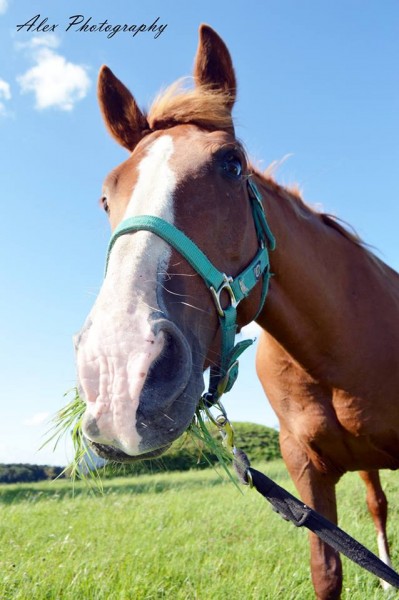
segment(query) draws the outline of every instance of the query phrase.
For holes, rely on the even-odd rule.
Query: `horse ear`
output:
[[[150,129],[146,118],[140,110],[134,98],[130,92],[115,76],[107,66],[102,66],[99,73],[97,91],[99,104],[104,121],[110,134],[117,142],[131,152],[144,135],[144,131]]]
[[[199,31],[199,43],[195,59],[194,74],[195,80],[197,85],[206,85],[218,90],[225,92],[230,98],[228,102],[228,107],[232,110],[236,97],[236,79],[230,54],[224,42],[214,30],[207,25],[201,24]]]

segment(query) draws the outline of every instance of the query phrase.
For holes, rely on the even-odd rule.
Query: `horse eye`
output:
[[[241,160],[238,156],[234,154],[229,154],[225,159],[222,165],[224,171],[230,178],[235,179],[239,179],[242,174],[243,168]]]
[[[102,207],[107,214],[109,214],[110,211],[107,198],[108,197],[105,196],[101,197],[100,202],[102,206]]]

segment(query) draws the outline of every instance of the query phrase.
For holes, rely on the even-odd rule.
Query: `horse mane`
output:
[[[232,131],[233,127],[231,112],[229,108],[230,94],[216,89],[211,86],[202,85],[187,89],[186,84],[187,78],[182,78],[160,93],[153,103],[146,116],[151,130],[156,130],[169,128],[175,125],[192,123],[209,130],[218,129]]]
[[[305,202],[299,189],[297,186],[289,187],[285,187],[277,183],[274,178],[270,175],[270,171],[268,168],[264,174],[257,173],[260,177],[262,181],[271,192],[277,194],[279,197],[288,201],[294,209],[297,215],[305,218],[311,215],[317,218],[324,225],[334,230],[350,242],[364,250],[377,264],[382,264],[380,260],[371,252],[370,247],[356,232],[352,226],[342,219],[328,213],[322,212],[312,207]]]

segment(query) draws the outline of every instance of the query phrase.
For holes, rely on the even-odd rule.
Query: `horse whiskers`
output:
[[[220,353],[213,353],[215,356],[215,358],[211,360],[208,354],[208,358],[208,362],[210,367],[218,367],[220,364],[220,357],[221,357]]]
[[[208,314],[208,311],[205,310],[183,301],[182,301],[178,303],[182,305],[183,305],[198,311],[204,313],[204,314]]]
[[[178,261],[178,262],[173,263],[170,265],[169,266],[170,268],[175,267],[179,267],[182,263],[182,261]],[[191,276],[198,277],[198,274],[196,273],[192,273],[194,274],[190,274],[187,276]],[[172,275],[181,275],[177,273],[175,274]]]
[[[171,290],[167,289],[164,285],[160,284],[160,285],[164,291],[166,291],[168,294],[176,296],[188,297],[188,295],[187,294],[177,293],[179,292],[174,292]]]
[[[162,415],[167,419],[174,423],[175,423],[175,420],[171,417],[165,413],[163,411]]]
[[[167,414],[163,412],[162,411],[161,415],[173,423],[177,422],[175,420]],[[147,429],[149,426],[148,424],[141,420],[140,425],[141,426]]]
[[[173,278],[178,277],[182,277],[197,278],[199,274],[195,273],[170,273],[167,271],[161,271],[156,274],[158,275],[166,277],[170,280]],[[171,265],[174,266],[176,265]]]
[[[140,297],[139,301],[142,305],[150,309],[150,310],[154,312],[158,312],[159,310],[159,308],[151,306],[151,305],[146,302],[141,298]]]

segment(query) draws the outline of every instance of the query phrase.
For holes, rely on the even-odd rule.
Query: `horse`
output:
[[[367,489],[367,503],[377,531],[380,556],[388,564],[390,560],[386,531],[387,501],[379,480],[379,470],[399,468],[399,416],[397,392],[399,385],[399,277],[337,219],[308,207],[298,192],[285,188],[251,165],[244,148],[235,136],[232,111],[236,98],[236,77],[228,48],[212,27],[201,25],[194,67],[194,85],[187,89],[179,82],[160,94],[147,112],[143,112],[126,86],[104,65],[98,77],[98,99],[103,119],[111,136],[130,153],[127,159],[106,176],[100,201],[114,232],[108,255],[106,274],[97,299],[76,340],[78,386],[87,408],[82,423],[84,436],[99,455],[117,461],[132,461],[161,455],[189,426],[204,389],[204,372],[209,366],[217,375],[211,398],[231,387],[240,349],[221,367],[227,339],[255,319],[261,328],[256,361],[257,374],[280,423],[280,442],[283,458],[302,500],[336,524],[337,520],[335,485],[346,471],[359,471]],[[323,600],[340,598],[343,568],[338,553],[310,533],[311,571],[316,598]],[[210,271],[220,277],[217,290],[207,278]],[[201,269],[196,268],[192,253],[201,258]],[[233,310],[234,322],[220,324]]]

